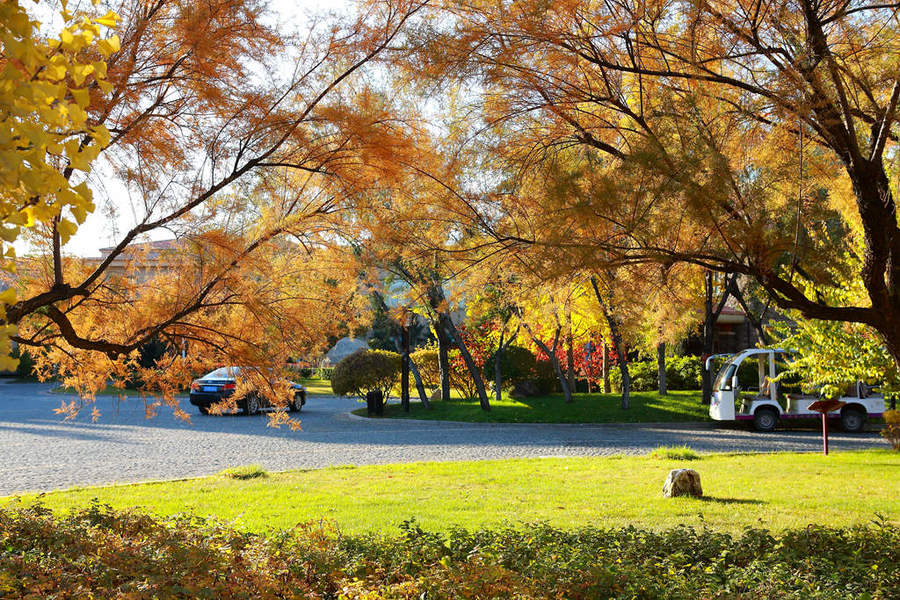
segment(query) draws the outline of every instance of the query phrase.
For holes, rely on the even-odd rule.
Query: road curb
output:
[[[343,413],[352,420],[375,422],[407,422],[419,424],[435,424],[444,423],[456,425],[497,426],[514,426],[523,427],[544,426],[582,428],[588,427],[593,428],[603,427],[614,428],[660,428],[694,430],[716,429],[719,423],[713,421],[705,422],[648,422],[574,423],[522,422],[480,422],[464,421],[415,419],[383,417],[366,417],[347,412]]]

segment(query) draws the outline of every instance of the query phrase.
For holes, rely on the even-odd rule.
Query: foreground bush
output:
[[[545,525],[473,532],[459,530],[443,535],[427,532],[409,523],[397,538],[344,537],[325,523],[302,524],[289,531],[262,536],[240,533],[212,521],[187,516],[160,520],[135,512],[118,512],[96,505],[61,518],[40,507],[0,509],[0,598],[341,598],[374,600],[428,598],[660,598],[683,599],[708,598],[870,598],[876,600],[900,597],[900,529],[883,523],[851,529],[810,528],[773,535],[764,530],[747,530],[738,539],[726,534],[682,528],[656,533],[636,529],[560,531]]]

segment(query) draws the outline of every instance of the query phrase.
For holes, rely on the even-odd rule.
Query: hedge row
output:
[[[346,537],[322,522],[302,524],[290,530],[261,536],[238,532],[213,521],[187,516],[161,520],[135,512],[118,512],[98,504],[61,518],[40,507],[0,509],[0,598],[261,598],[380,599],[503,598],[666,598],[670,599],[733,598],[887,599],[900,597],[900,528],[883,523],[850,529],[809,528],[777,534],[749,528],[740,537],[682,527],[658,533],[631,528],[608,530],[589,528],[566,532],[543,525],[472,532],[457,530],[445,535],[424,531],[408,522],[397,537]]]

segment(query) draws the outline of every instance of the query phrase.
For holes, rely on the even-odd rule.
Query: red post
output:
[[[838,410],[846,404],[839,400],[832,399],[830,400],[820,400],[813,403],[809,406],[809,410],[820,412],[822,417],[823,445],[823,449],[824,455],[828,455],[829,451],[828,434],[828,413],[834,411]]]

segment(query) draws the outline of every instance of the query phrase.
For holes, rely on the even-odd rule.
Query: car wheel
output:
[[[295,394],[291,402],[289,403],[288,408],[289,412],[298,412],[301,410],[303,403],[303,398],[302,394]]]
[[[864,410],[858,407],[852,406],[844,408],[841,414],[841,426],[844,431],[850,433],[857,433],[862,431],[866,420],[866,414]]]
[[[778,412],[775,409],[767,407],[758,408],[754,415],[754,426],[757,431],[764,432],[771,432],[776,428],[779,418]]]
[[[250,415],[257,415],[260,411],[259,397],[254,393],[248,395],[244,401],[244,414],[249,416]]]
[[[199,406],[199,412],[203,415],[207,415],[211,412],[208,406]]]

